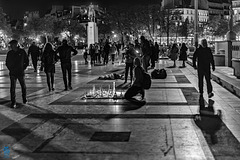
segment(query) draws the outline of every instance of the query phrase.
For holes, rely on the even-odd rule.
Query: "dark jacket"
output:
[[[36,58],[40,56],[40,48],[39,47],[35,45],[31,45],[28,50],[28,56],[31,54],[32,57]]]
[[[213,55],[210,48],[208,47],[204,48],[201,46],[198,48],[197,48],[193,55],[193,67],[196,68],[196,59],[197,61],[197,68],[201,70],[208,71],[210,71],[210,63],[214,69],[215,67],[215,65]]]
[[[19,48],[18,51],[16,51],[10,50],[7,54],[6,61],[6,65],[9,70],[9,75],[12,76],[24,76],[24,71],[27,67],[29,65],[29,61],[27,53],[26,54],[25,50]]]
[[[68,45],[63,45],[59,47],[56,51],[58,54],[59,52],[59,58],[62,64],[63,63],[71,63],[71,59],[72,53],[73,51],[73,55],[76,55],[78,53],[77,50],[72,47]]]

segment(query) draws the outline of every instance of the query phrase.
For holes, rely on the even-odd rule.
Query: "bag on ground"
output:
[[[167,73],[165,69],[159,69],[161,70],[157,69],[154,69],[151,73],[151,77],[154,79],[165,79],[167,77]]]

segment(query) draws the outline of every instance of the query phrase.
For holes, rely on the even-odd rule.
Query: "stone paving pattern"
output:
[[[121,160],[142,160],[179,159],[185,160],[194,159],[198,160],[207,159],[240,159],[240,120],[239,109],[240,99],[236,96],[217,83],[213,81],[214,92],[215,96],[212,98],[215,102],[214,106],[215,112],[219,109],[222,111],[223,117],[218,122],[221,128],[216,131],[217,143],[213,144],[207,130],[201,130],[196,124],[194,119],[199,112],[199,97],[197,85],[197,78],[196,71],[189,65],[185,68],[167,68],[174,63],[166,59],[158,61],[157,68],[166,68],[168,75],[166,79],[156,79],[152,80],[152,87],[146,91],[146,104],[141,106],[134,104],[122,99],[115,100],[82,100],[81,96],[91,89],[93,85],[98,86],[107,86],[113,82],[112,80],[96,80],[99,76],[112,73],[123,73],[124,65],[119,63],[113,65],[103,66],[85,66],[81,56],[75,56],[73,59],[73,90],[69,91],[63,91],[64,88],[59,63],[56,68],[55,80],[56,84],[54,92],[48,92],[46,81],[46,75],[42,72],[38,73],[34,73],[32,68],[28,68],[26,76],[27,89],[29,104],[22,105],[20,85],[17,83],[17,100],[19,107],[18,109],[10,109],[9,82],[8,72],[3,61],[0,65],[0,122],[0,159],[4,159],[3,147],[7,146],[10,147],[10,159],[25,160],[53,160],[57,159],[62,160],[108,160],[112,159]],[[128,84],[123,85],[123,80],[116,80],[117,90],[126,90]],[[207,105],[208,100],[205,87],[204,99]],[[223,73],[221,68],[217,67],[216,72]],[[178,62],[178,67],[182,62]]]

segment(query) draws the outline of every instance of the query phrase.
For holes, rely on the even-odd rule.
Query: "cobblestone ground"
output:
[[[0,156],[1,159],[33,160],[37,159],[48,160],[108,160],[112,159],[123,160],[140,160],[181,159],[185,160],[194,159],[240,159],[240,148],[239,143],[240,135],[239,114],[229,104],[239,104],[240,100],[229,92],[214,82],[213,83],[214,91],[215,95],[213,99],[214,103],[214,114],[217,114],[217,109],[222,111],[222,120],[216,116],[208,116],[199,118],[196,114],[199,114],[199,96],[197,88],[197,80],[196,71],[189,65],[185,68],[171,68],[172,62],[166,59],[160,60],[156,68],[166,68],[168,75],[166,79],[156,79],[152,80],[152,87],[146,91],[146,104],[142,105],[133,104],[123,99],[81,99],[83,95],[95,86],[96,89],[101,88],[106,91],[112,84],[114,80],[98,80],[98,76],[114,73],[123,74],[124,70],[124,64],[119,63],[111,64],[107,66],[95,66],[85,65],[80,55],[73,58],[72,82],[73,80],[73,90],[67,91],[63,91],[64,88],[59,64],[57,64],[55,78],[56,87],[54,92],[49,92],[46,83],[46,75],[42,72],[38,73],[34,73],[32,68],[27,69],[26,79],[29,104],[22,105],[20,85],[17,86],[17,95],[18,109],[11,109],[9,99],[9,81],[8,72],[3,61],[0,65],[0,122],[0,147],[1,151]],[[124,80],[116,80],[117,93],[125,92],[129,84],[123,84]],[[205,90],[204,101],[207,107],[208,99]],[[206,106],[205,111],[209,113]]]

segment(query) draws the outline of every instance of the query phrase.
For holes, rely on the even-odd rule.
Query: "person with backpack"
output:
[[[134,60],[134,66],[135,64],[134,73],[134,81],[132,85],[126,92],[124,96],[124,98],[128,100],[132,100],[134,96],[136,96],[139,92],[141,95],[141,99],[143,100],[145,96],[145,92],[143,86],[144,77],[143,73],[144,75],[144,70],[141,66],[141,61],[139,57],[136,57]]]
[[[57,57],[56,53],[53,49],[53,48],[52,44],[48,43],[45,44],[47,45],[45,45],[42,57],[42,61],[44,66],[44,72],[46,73],[47,79],[47,84],[49,89],[49,93],[51,91],[54,91],[54,78],[55,68],[55,64],[57,61],[58,60]]]
[[[63,76],[63,82],[64,80],[65,89],[63,90],[67,91],[69,88],[70,90],[72,89],[71,82],[71,73],[72,65],[71,61],[72,53],[73,51],[73,55],[76,55],[78,53],[77,50],[67,44],[67,40],[65,38],[62,42],[62,44],[56,51],[56,53],[59,53],[59,58],[61,63],[61,67]],[[67,73],[68,75],[68,84],[67,81]]]

